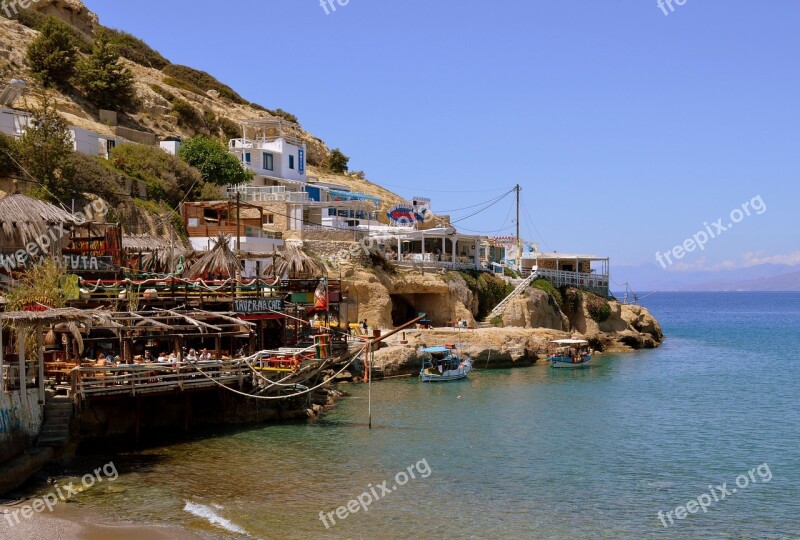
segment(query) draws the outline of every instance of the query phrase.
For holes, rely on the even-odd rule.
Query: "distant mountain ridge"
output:
[[[665,270],[656,264],[648,265],[611,267],[613,284],[616,290],[622,290],[627,282],[634,291],[800,291],[800,266],[766,264],[737,269],[708,271],[685,271]]]

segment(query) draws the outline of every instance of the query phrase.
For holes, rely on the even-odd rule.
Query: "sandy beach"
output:
[[[6,514],[22,507],[25,504],[16,504],[12,506],[0,506],[0,538],[7,540],[78,540],[134,540],[145,538],[156,540],[164,539],[193,540],[203,538],[177,528],[150,526],[97,524],[90,513],[71,505],[59,504],[50,512],[36,513],[29,519],[20,518],[19,523],[12,519],[13,526],[9,524]]]

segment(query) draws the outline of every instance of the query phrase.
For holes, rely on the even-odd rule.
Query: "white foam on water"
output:
[[[247,534],[247,531],[246,531],[237,525],[217,514],[211,507],[186,501],[184,511],[207,520],[212,524],[220,527],[230,532],[238,534]]]

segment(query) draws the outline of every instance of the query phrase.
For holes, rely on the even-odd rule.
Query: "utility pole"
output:
[[[240,243],[241,238],[240,219],[240,211],[241,191],[237,190],[236,207],[237,236],[236,247],[237,252],[237,256],[239,256],[239,252],[241,248]]]
[[[516,194],[516,232],[517,254],[517,266],[519,271],[523,270],[522,269],[521,265],[522,253],[522,244],[520,236],[520,197],[521,187],[518,183],[515,188]]]

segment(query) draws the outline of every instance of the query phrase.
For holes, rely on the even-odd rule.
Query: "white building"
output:
[[[168,140],[160,141],[159,147],[163,150],[169,154],[176,156],[182,145],[182,141],[175,139]]]
[[[101,157],[108,159],[111,150],[118,144],[122,144],[126,140],[110,136],[103,135],[83,128],[75,126],[70,126],[69,130],[73,145],[73,150],[88,155],[95,157]]]
[[[26,112],[10,108],[0,107],[0,132],[6,135],[16,138],[20,138],[30,124],[31,120],[30,114]]]
[[[306,165],[306,146],[300,138],[299,125],[280,119],[255,119],[242,121],[242,138],[232,139],[229,143],[230,151],[249,169],[266,180],[286,180],[303,183],[307,182]]]
[[[417,230],[412,227],[384,226],[371,232],[370,236],[389,259],[395,261],[400,266],[430,268],[461,269],[483,269],[480,259],[480,236],[461,234],[453,226],[441,227],[425,230]]]

